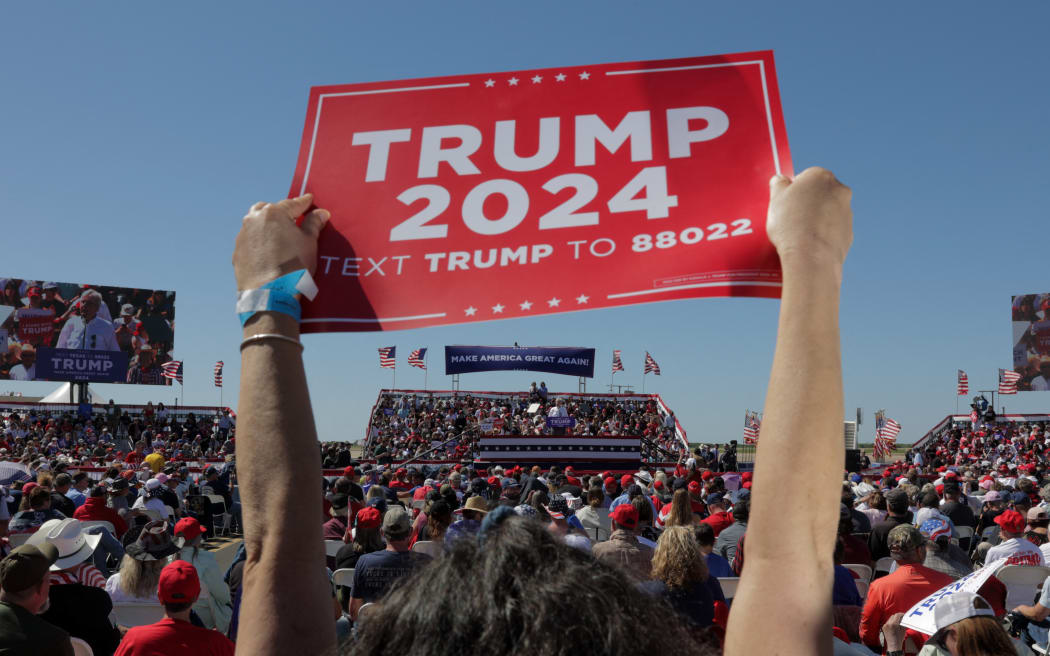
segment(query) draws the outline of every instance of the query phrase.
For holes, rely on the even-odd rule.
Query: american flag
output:
[[[744,434],[744,440],[746,444],[756,444],[759,435],[761,422],[756,412],[749,411],[745,411]]]
[[[420,348],[411,352],[408,358],[408,364],[426,370],[425,360],[426,348]]]
[[[957,395],[968,395],[969,392],[968,387],[968,378],[966,373],[962,370],[958,370],[957,379]]]
[[[656,375],[660,375],[660,369],[654,358],[647,352],[646,353],[644,371],[643,375],[649,373],[653,373]]]
[[[383,347],[378,349],[381,368],[396,368],[396,360],[395,356],[396,346],[391,346],[389,347]]]
[[[621,350],[614,350],[613,354],[612,367],[612,372],[614,373],[618,371],[624,371],[624,369],[621,358]]]
[[[224,361],[219,361],[215,364],[214,371],[214,386],[221,388],[223,385],[223,371]]]
[[[1021,378],[1021,374],[1011,371],[1003,369],[999,369],[999,383],[998,392],[1001,394],[1015,394],[1018,392],[1017,383]]]
[[[875,415],[876,419],[875,428],[876,436],[874,448],[874,453],[877,458],[888,458],[892,453],[896,446],[896,437],[899,433],[901,429],[901,425],[893,419],[886,417],[884,411],[879,410]]]
[[[161,365],[162,375],[166,378],[173,379],[179,382],[180,385],[183,384],[183,365],[182,361],[176,361],[172,360]]]

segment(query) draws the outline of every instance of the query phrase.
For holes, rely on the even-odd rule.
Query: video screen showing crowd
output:
[[[171,378],[165,376],[163,365],[172,360],[175,318],[175,292],[169,291],[8,278],[0,280],[0,379],[24,381],[38,380],[171,385]]]
[[[1050,391],[1050,293],[1013,296],[1012,302],[1013,354],[1014,372],[1020,376],[1016,383],[1018,391]]]

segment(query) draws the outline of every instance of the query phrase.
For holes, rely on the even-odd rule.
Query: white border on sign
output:
[[[781,169],[777,147],[767,83],[763,60],[739,62],[728,62],[716,64],[615,71],[606,71],[606,75],[620,75],[641,74],[747,65],[758,64],[760,73],[774,166],[776,173],[781,175]],[[614,299],[690,289],[697,288],[747,286],[782,287],[782,283],[763,281],[726,281],[718,282],[683,285],[656,289],[608,294],[606,299]]]
[[[751,61],[634,70],[606,71],[606,76],[654,73],[715,68],[758,64],[760,73],[774,166],[777,174],[781,172],[763,59]],[[332,97],[351,96],[466,87],[472,86],[469,82],[451,84],[331,93],[319,95],[308,157],[299,194],[304,194],[310,173],[324,98]],[[751,286],[782,287],[781,283],[762,281],[727,281],[723,282],[702,283],[647,290],[610,294],[605,298],[612,299],[699,288],[725,286]],[[446,317],[447,313],[430,314],[405,317],[375,318],[325,318],[303,319],[302,323],[362,323],[398,322]]]

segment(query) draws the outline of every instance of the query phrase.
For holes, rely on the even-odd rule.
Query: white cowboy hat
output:
[[[51,571],[58,571],[70,568],[82,562],[90,557],[101,539],[101,535],[93,535],[84,533],[80,520],[68,518],[48,520],[25,543],[35,545],[47,542],[51,544],[58,550],[59,558],[50,568]]]

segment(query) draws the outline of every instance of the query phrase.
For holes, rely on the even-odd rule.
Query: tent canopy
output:
[[[40,400],[41,403],[69,403],[70,395],[70,388],[71,384],[67,382],[57,389]],[[93,404],[104,403],[102,397],[95,392],[89,385],[88,388],[88,401]]]

